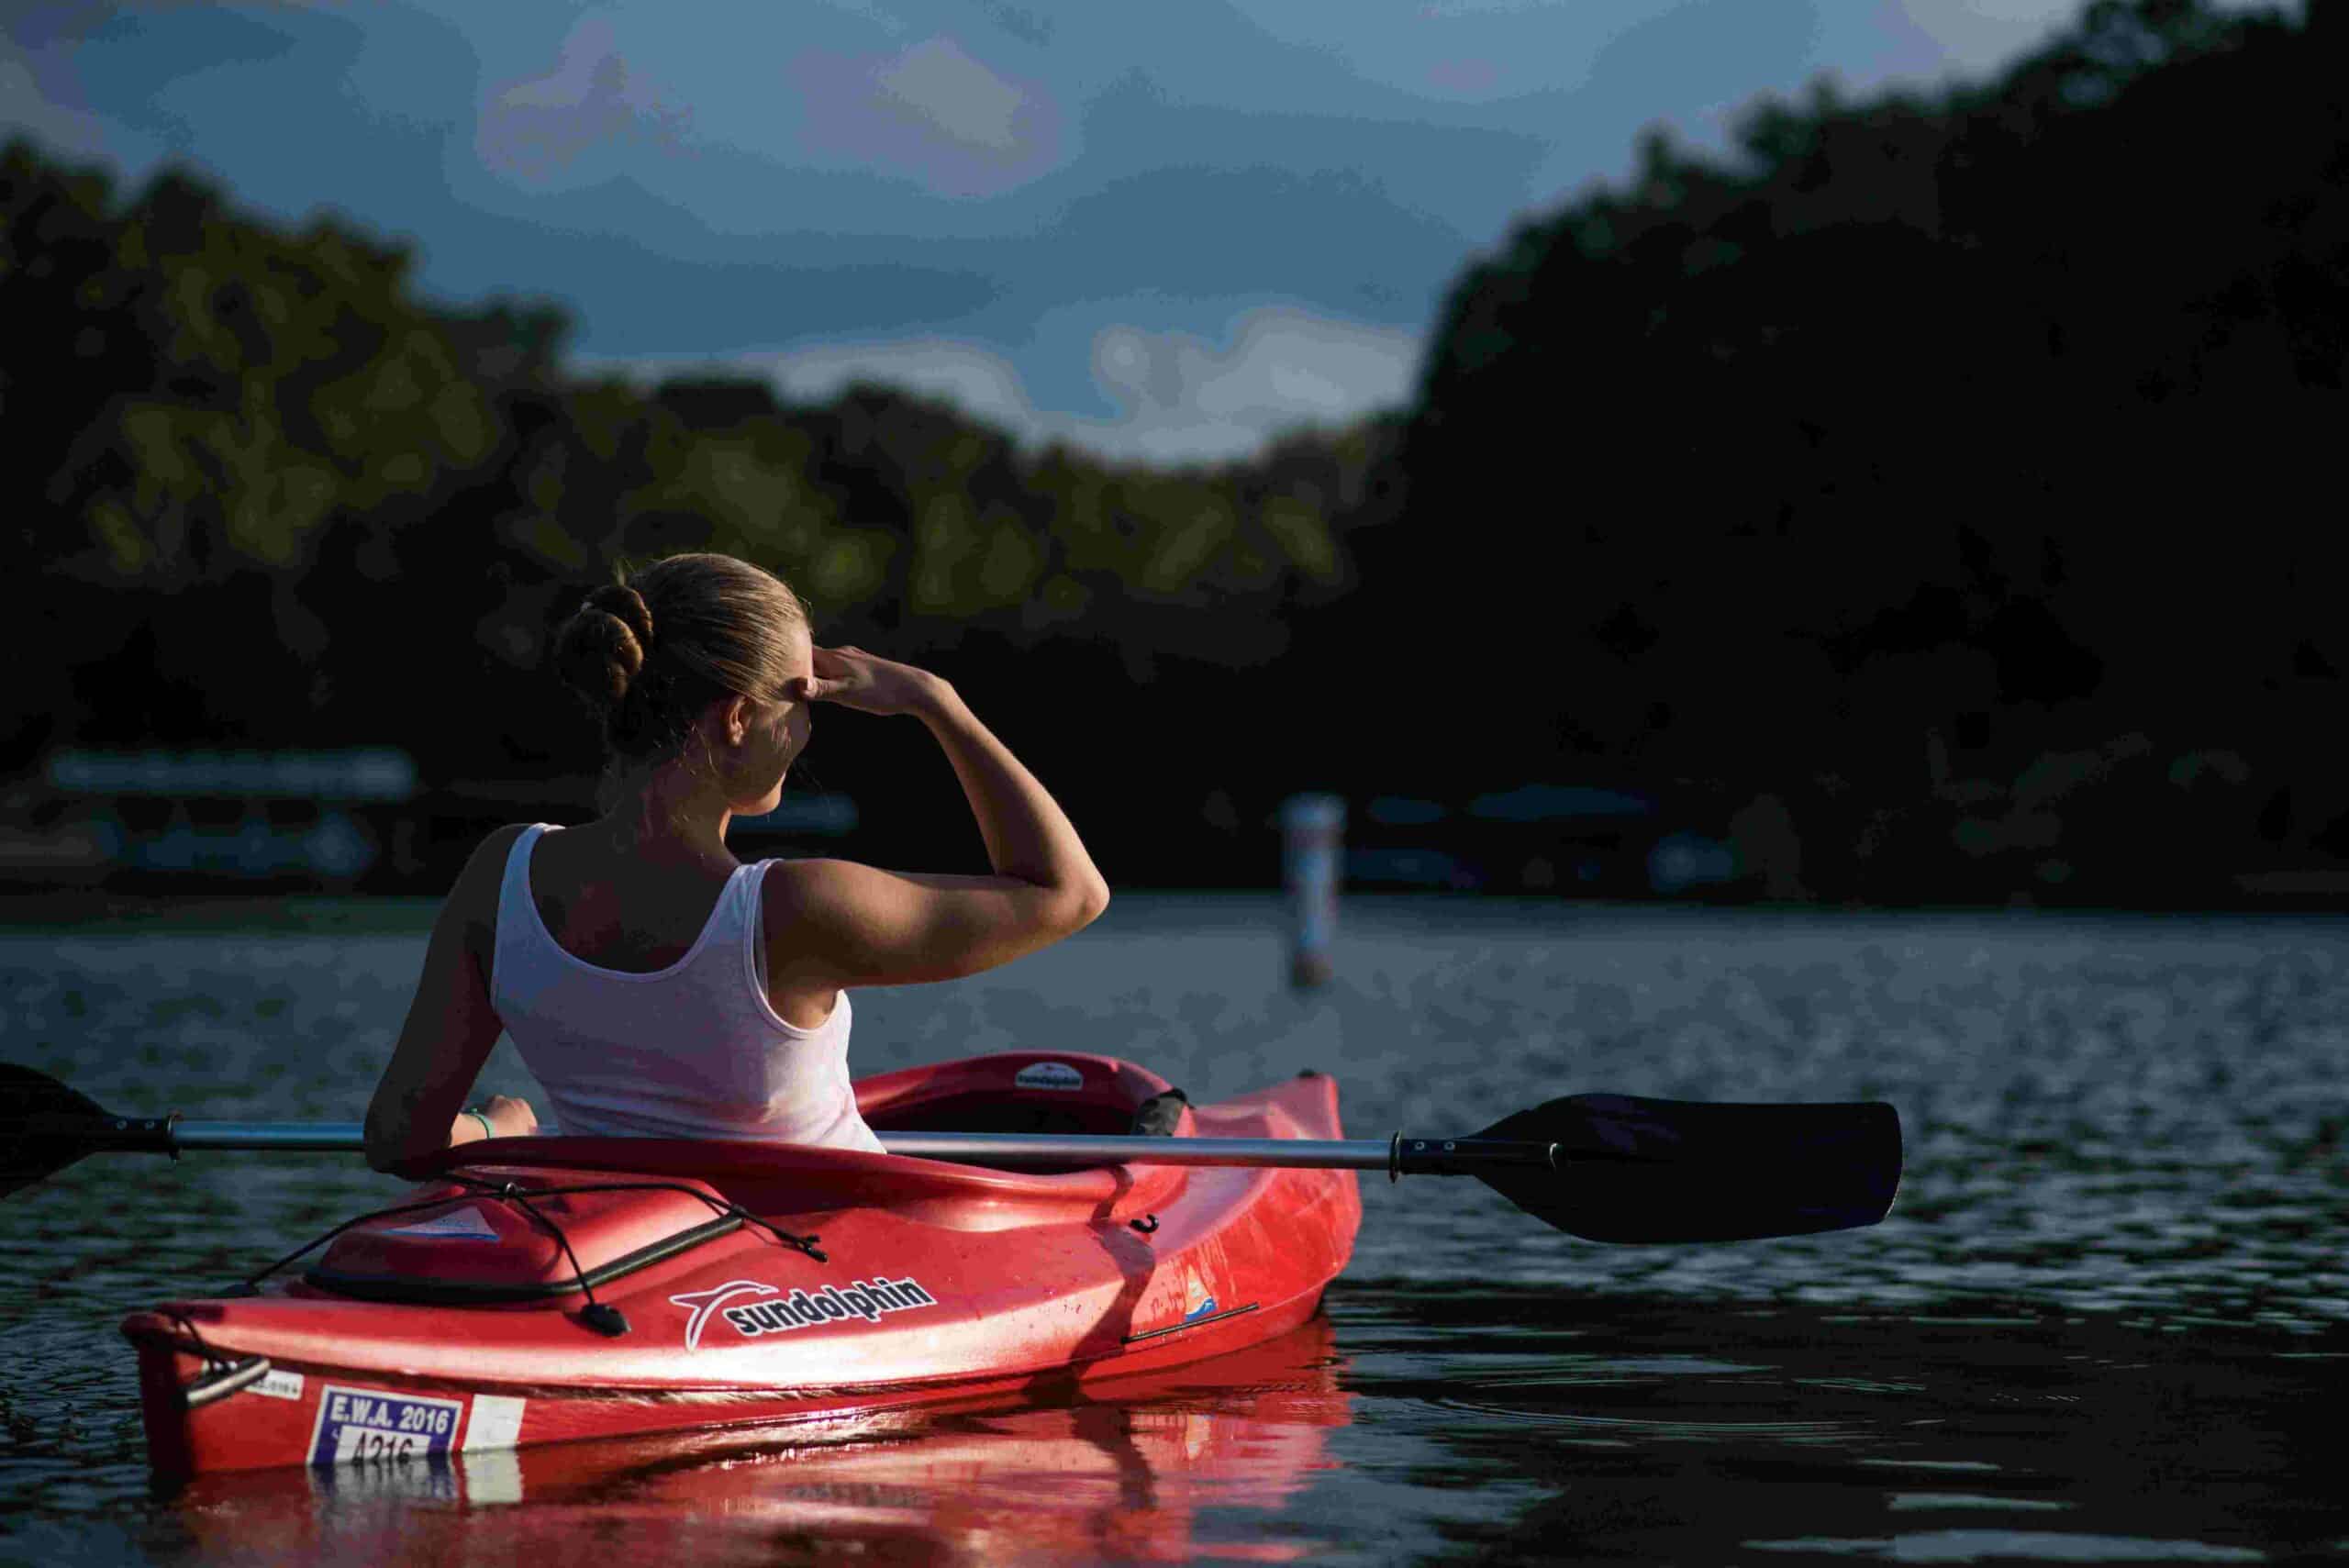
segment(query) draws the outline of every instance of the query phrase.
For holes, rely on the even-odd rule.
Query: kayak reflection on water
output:
[[[987,1406],[907,1410],[679,1438],[562,1444],[418,1462],[201,1477],[168,1496],[204,1552],[406,1561],[471,1559],[572,1561],[609,1555],[640,1529],[677,1561],[768,1560],[779,1547],[925,1562],[1042,1563],[1237,1558],[1286,1562],[1309,1556],[1328,1542],[1255,1539],[1263,1522],[1249,1512],[1280,1508],[1327,1464],[1327,1432],[1353,1419],[1330,1320],[1319,1314],[1292,1333],[1211,1362],[1057,1396],[1044,1389]]]

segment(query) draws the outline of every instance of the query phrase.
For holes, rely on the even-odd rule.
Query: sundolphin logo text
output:
[[[813,1294],[796,1288],[782,1299],[729,1307],[722,1311],[723,1318],[746,1338],[790,1331],[854,1318],[876,1323],[885,1313],[937,1306],[936,1300],[912,1278],[891,1281],[877,1277],[869,1283],[856,1280],[845,1290],[828,1284]]]
[[[670,1297],[672,1304],[687,1308],[690,1314],[685,1334],[685,1342],[689,1350],[697,1348],[699,1339],[711,1313],[734,1297],[744,1295],[765,1296],[776,1294],[778,1287],[757,1282],[736,1280],[707,1291],[688,1293]]]

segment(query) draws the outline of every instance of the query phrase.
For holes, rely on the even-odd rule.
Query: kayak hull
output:
[[[128,1318],[152,1464],[166,1473],[417,1459],[592,1439],[791,1423],[918,1405],[1067,1392],[1237,1351],[1303,1323],[1351,1255],[1361,1207],[1351,1171],[1108,1166],[1037,1173],[844,1151],[550,1137],[468,1145],[402,1207],[342,1234],[306,1274],[253,1297],[174,1302]],[[1132,1064],[1084,1054],[1016,1051],[860,1081],[859,1102],[876,1129],[1105,1130],[1164,1083]],[[1334,1081],[1316,1074],[1184,1113],[1181,1131],[1191,1136],[1311,1139],[1341,1137]]]
[[[206,1560],[552,1562],[609,1555],[614,1512],[691,1521],[696,1561],[771,1560],[780,1540],[820,1540],[824,1556],[885,1562],[1095,1564],[1106,1561],[1185,1562],[1230,1552],[1250,1515],[1281,1507],[1329,1464],[1329,1435],[1353,1417],[1331,1323],[1319,1313],[1296,1329],[1250,1348],[1150,1375],[1122,1378],[1047,1400],[1015,1394],[772,1427],[550,1444],[462,1455],[445,1464],[225,1472],[173,1486],[174,1514]]]
[[[740,1389],[660,1396],[503,1385],[506,1391],[273,1362],[273,1370],[300,1377],[303,1392],[290,1399],[266,1399],[245,1393],[191,1412],[180,1407],[180,1389],[204,1368],[200,1358],[182,1352],[140,1355],[141,1394],[152,1468],[170,1476],[292,1466],[418,1461],[575,1441],[787,1426],[914,1407],[1068,1397],[1247,1349],[1306,1323],[1319,1307],[1319,1292],[1139,1353],[1094,1359],[1028,1373],[962,1375],[894,1387],[871,1383],[829,1388]],[[395,1423],[414,1422],[429,1440],[417,1446],[382,1440],[379,1417],[388,1410]],[[446,1410],[450,1424],[441,1433],[421,1424]]]

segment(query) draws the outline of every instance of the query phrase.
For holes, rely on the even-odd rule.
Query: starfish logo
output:
[[[685,1333],[685,1344],[689,1350],[696,1349],[703,1329],[709,1318],[730,1300],[742,1296],[764,1296],[778,1294],[778,1286],[745,1280],[735,1280],[708,1290],[682,1294],[669,1298],[672,1304],[687,1309],[690,1314]]]
[[[1195,1269],[1186,1270],[1186,1310],[1183,1320],[1188,1322],[1215,1312],[1218,1306],[1216,1297]]]

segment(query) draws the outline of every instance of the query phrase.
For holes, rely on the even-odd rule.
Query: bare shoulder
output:
[[[803,1029],[818,1028],[832,1016],[841,989],[856,977],[839,962],[842,913],[847,905],[833,877],[818,863],[797,859],[767,862],[760,886],[762,925],[770,1002],[785,1022]]]
[[[775,861],[768,866],[762,889],[764,925],[772,973],[790,973],[821,984],[868,984],[883,977],[859,957],[871,943],[874,929],[904,918],[897,906],[909,887],[920,880],[845,859],[809,858]]]
[[[996,967],[1059,940],[1089,922],[1099,911],[1099,901],[1008,876],[889,871],[846,860],[810,859],[771,865],[763,889],[772,973],[789,970],[814,982],[844,986],[926,983],[956,978]]]
[[[889,871],[857,862],[829,857],[779,860],[769,864],[763,886],[767,912],[799,921],[803,926],[835,927],[884,914],[893,904],[952,888],[994,885],[1001,879]]]
[[[873,876],[872,869],[851,862],[830,859],[783,859],[768,863],[762,885],[762,898],[770,933],[785,925],[820,925],[839,919],[855,902],[860,878]]]

